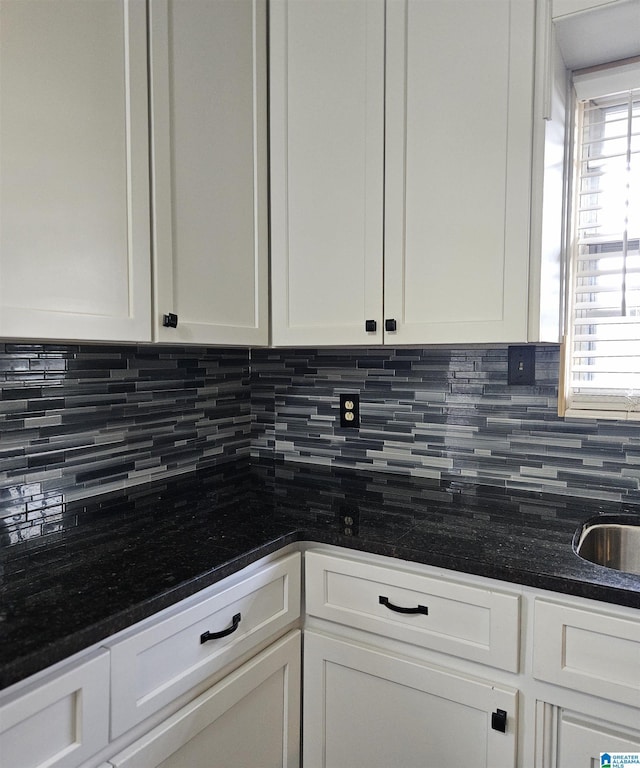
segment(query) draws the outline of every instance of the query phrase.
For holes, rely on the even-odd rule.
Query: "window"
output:
[[[575,174],[569,260],[570,267],[565,372],[565,415],[640,420],[640,61],[622,66],[574,76],[576,96],[575,143]]]

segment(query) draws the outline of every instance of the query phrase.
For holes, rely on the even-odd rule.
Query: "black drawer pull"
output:
[[[200,636],[200,642],[202,644],[210,640],[222,638],[231,634],[237,630],[241,620],[241,614],[239,613],[233,616],[231,626],[226,629],[219,632],[211,632],[207,631]]]
[[[396,612],[404,614],[421,614],[428,615],[428,607],[420,605],[413,608],[408,608],[396,606],[391,603],[387,597],[383,596],[379,596],[379,603],[385,606],[389,609]]]

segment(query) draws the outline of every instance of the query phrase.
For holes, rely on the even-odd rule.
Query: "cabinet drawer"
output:
[[[205,591],[202,601],[132,634],[111,645],[111,683],[112,687],[111,736],[115,738],[179,696],[296,619],[300,613],[300,554],[296,553],[269,565],[227,588],[217,585]]]
[[[640,619],[627,618],[613,611],[599,611],[571,606],[537,598],[535,602],[533,675],[538,679],[640,708]]]
[[[87,661],[56,674],[48,679],[7,698],[0,706],[0,764],[9,768],[75,768],[108,743],[108,729],[109,653],[102,650]]]
[[[517,671],[519,664],[519,624],[520,596],[481,587],[475,587],[443,579],[309,551],[306,556],[306,587],[307,613],[318,617],[510,671]],[[411,613],[400,612],[396,609],[415,610]]]

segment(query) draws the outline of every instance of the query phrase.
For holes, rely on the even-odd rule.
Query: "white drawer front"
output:
[[[534,676],[539,679],[634,706],[640,707],[640,621],[617,616],[613,611],[597,611],[572,607],[538,598],[535,602],[534,648]]]
[[[309,551],[306,556],[306,585],[307,613],[325,619],[511,671],[517,671],[519,664],[519,626],[520,596],[418,574]],[[426,610],[427,612],[406,613],[398,612],[392,608]],[[383,604],[382,597],[391,607]]]
[[[74,768],[104,747],[108,741],[109,653],[103,650],[88,661],[56,675],[49,680],[23,692],[0,706],[0,765],[7,768]]]
[[[202,602],[113,644],[111,648],[112,682],[111,737],[115,738],[265,639],[300,616],[300,590],[301,578],[300,555],[295,553],[272,564],[227,589],[217,585],[205,591],[212,597],[204,597]],[[230,631],[227,635],[202,642],[201,637],[206,634]]]

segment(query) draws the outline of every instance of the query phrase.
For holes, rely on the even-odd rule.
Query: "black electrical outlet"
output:
[[[344,428],[359,428],[360,424],[359,401],[359,394],[340,394],[340,425]]]
[[[535,384],[535,346],[508,346],[508,383],[511,385],[531,385]]]
[[[343,505],[337,513],[336,511],[336,520],[340,534],[347,536],[358,536],[359,532],[359,510],[355,507]]]

